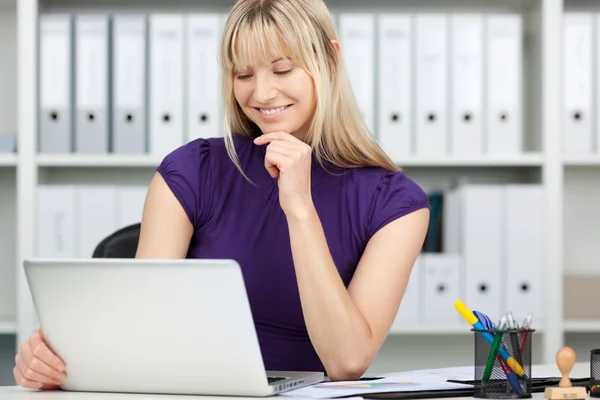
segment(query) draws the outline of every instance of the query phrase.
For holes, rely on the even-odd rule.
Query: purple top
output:
[[[228,157],[223,138],[196,139],[171,152],[157,169],[182,205],[194,227],[194,232],[186,258],[199,258],[234,259],[240,264],[246,287],[265,366],[269,370],[324,371],[323,366],[310,341],[302,313],[292,256],[286,217],[279,204],[277,180],[270,177],[264,166],[265,146],[256,146],[250,137],[234,136],[240,165],[255,186],[246,180]],[[418,209],[429,207],[428,199],[424,191],[402,172],[390,172],[381,168],[343,169],[331,166],[324,170],[313,157],[311,181],[313,201],[321,221],[331,254],[344,284],[348,286],[369,239],[382,227],[393,220]]]

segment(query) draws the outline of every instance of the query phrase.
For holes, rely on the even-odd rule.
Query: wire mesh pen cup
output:
[[[589,393],[590,397],[600,397],[600,349],[593,349],[590,353],[590,372]]]
[[[492,399],[519,399],[532,397],[531,367],[532,351],[532,335],[535,330],[529,329],[516,330],[518,329],[487,330],[471,329],[474,334],[474,397]]]

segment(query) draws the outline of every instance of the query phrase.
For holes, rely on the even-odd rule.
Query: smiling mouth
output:
[[[256,108],[255,106],[255,109],[262,113],[264,115],[270,116],[271,115],[275,115],[283,111],[293,105],[291,104],[287,105],[285,105],[280,107],[267,109],[265,108]]]

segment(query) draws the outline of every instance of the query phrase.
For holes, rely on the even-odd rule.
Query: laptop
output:
[[[50,348],[65,361],[67,377],[60,388],[67,391],[250,396],[268,396],[324,381],[324,372],[280,371],[265,371],[258,340],[240,267],[234,260],[82,259],[30,259],[23,261],[26,277],[44,337]]]

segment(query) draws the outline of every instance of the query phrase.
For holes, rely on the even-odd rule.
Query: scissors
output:
[[[521,393],[521,386],[519,380],[517,376],[504,361],[498,354],[497,358],[499,362],[507,377],[510,386],[509,388],[507,385],[507,392],[510,392],[510,388],[511,388],[518,393]],[[474,310],[473,313],[483,325],[485,329],[492,331],[496,329],[491,319],[485,314],[481,312]],[[506,327],[501,326],[500,329],[505,329]]]

